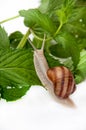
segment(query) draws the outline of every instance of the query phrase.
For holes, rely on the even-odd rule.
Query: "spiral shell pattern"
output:
[[[73,75],[69,69],[63,66],[61,66],[59,67],[49,68],[47,72],[47,75],[49,79],[53,82],[54,86],[54,92],[58,97],[63,98],[68,98],[70,94],[72,94],[75,90],[76,88],[74,79]]]

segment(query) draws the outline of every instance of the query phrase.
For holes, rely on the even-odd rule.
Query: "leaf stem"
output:
[[[17,49],[23,48],[26,42],[28,37],[30,34],[30,29],[28,29],[26,33],[21,40],[17,47]]]
[[[41,41],[43,41],[43,38],[38,37],[31,28],[30,30],[34,37]]]
[[[56,36],[62,27],[63,23],[61,21],[60,24],[55,34],[53,35]]]
[[[43,38],[40,37],[36,35],[32,29],[30,29],[31,32],[35,38],[41,41],[43,41]],[[52,37],[49,37],[44,40],[47,41],[48,41],[52,39]]]
[[[0,24],[2,24],[11,20],[18,18],[20,15],[18,15],[13,17],[0,21]]]

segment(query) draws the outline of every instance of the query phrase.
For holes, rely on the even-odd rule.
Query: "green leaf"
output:
[[[59,22],[63,24],[67,22],[67,17],[65,13],[64,8],[62,9],[60,9],[56,11],[56,13],[58,17]]]
[[[16,32],[11,33],[9,37],[10,42],[10,46],[13,48],[16,48],[21,40],[23,36],[23,35],[20,31],[16,31]]]
[[[33,43],[36,48],[39,49],[42,47],[42,41],[34,37],[33,39]]]
[[[64,29],[65,30],[67,31],[76,37],[77,34],[78,39],[77,40],[80,38],[85,38],[86,36],[86,10],[85,12],[86,8],[84,7],[78,7],[80,8],[75,8],[72,13],[71,17],[68,22],[69,23],[65,24]]]
[[[14,101],[20,98],[25,95],[28,90],[30,87],[31,86],[19,86],[17,85],[14,87],[10,86],[12,87],[8,86],[4,88],[2,88],[1,93],[1,98],[6,99],[6,101]]]
[[[19,46],[18,45],[22,39],[24,35],[19,31],[14,31],[16,32],[11,33],[9,37],[10,43],[10,47],[15,49]],[[28,48],[32,48],[29,43],[27,39],[25,46],[23,47],[27,49]]]
[[[39,8],[40,11],[44,13],[49,13],[47,14],[52,15],[52,12],[61,7],[62,4],[64,0],[41,0]]]
[[[77,6],[79,7],[83,6],[86,7],[86,0],[77,0]]]
[[[70,57],[70,55],[68,51],[67,52],[63,44],[59,43],[58,44],[52,45],[50,48],[50,50],[51,54],[52,54],[57,57],[62,58],[66,58]]]
[[[68,22],[69,18],[70,20],[73,14],[74,7],[76,0],[64,0],[62,7],[60,9],[56,10],[56,13],[58,17],[58,19],[60,22],[60,23],[64,24]]]
[[[77,67],[76,76],[76,82],[78,83],[86,79],[86,51],[84,49],[81,53],[80,57],[80,61]]]
[[[0,56],[0,85],[3,86],[12,86],[10,85],[14,86],[12,85],[16,86],[14,85],[17,84],[25,86],[30,85],[30,86],[33,85],[40,85],[40,83],[39,79],[38,79],[34,68],[33,61],[33,54],[31,50],[32,49],[24,50],[20,49],[22,50],[16,50],[2,53]]]
[[[78,44],[80,51],[83,51],[81,50],[86,49],[86,39],[84,38],[85,39],[80,39]]]
[[[56,40],[58,44],[54,45],[53,44],[50,48],[51,55],[52,54],[57,57],[62,58],[66,58],[71,57],[73,62],[74,67],[76,68],[77,65],[79,61],[80,56],[80,52],[76,41],[74,37],[71,35],[67,33],[62,33],[56,37]]]
[[[45,56],[47,61],[50,68],[53,67],[57,66],[61,66],[63,65],[59,62],[60,61],[56,59],[52,56],[46,52],[45,51]]]
[[[34,31],[34,26],[37,24],[39,26],[44,30],[52,34],[54,34],[55,30],[56,32],[56,27],[54,23],[52,21],[47,15],[43,14],[37,9],[30,9],[28,10],[23,10],[19,11],[20,15],[24,17],[25,19],[25,25],[33,29]]]
[[[71,13],[72,15],[72,8],[74,7],[76,0],[53,0],[55,1],[51,0],[41,0],[41,5],[40,3],[39,9],[40,11],[46,14],[46,12],[49,16],[50,17],[54,18],[54,22],[56,18],[58,15],[57,22],[59,18],[59,21],[64,23],[68,21],[67,20],[70,15]],[[55,14],[56,12],[57,16]]]
[[[10,48],[10,46],[9,39],[7,34],[5,30],[3,30],[5,29],[0,26],[0,51],[1,49],[6,50]]]
[[[40,1],[41,5],[40,3],[39,9],[43,14],[47,14],[52,20],[54,24],[55,24],[58,29],[59,25],[59,22],[58,17],[56,13],[57,10],[61,9],[61,8],[63,5],[64,0],[41,0],[41,3]]]
[[[72,10],[71,14],[72,12],[70,19],[69,17],[69,22],[71,22],[71,23],[75,21],[80,22],[79,19],[85,18],[85,13],[86,15],[85,8],[86,7],[79,7],[79,8],[75,6],[76,7]],[[79,16],[78,14],[79,12]]]
[[[76,8],[71,12],[73,12],[70,19],[69,19],[68,23],[67,23],[63,26],[62,31],[65,31],[69,33],[74,37],[76,38],[78,46],[79,46],[80,50],[81,50],[86,47],[86,10],[85,12],[86,8],[84,7],[78,7],[80,8]]]

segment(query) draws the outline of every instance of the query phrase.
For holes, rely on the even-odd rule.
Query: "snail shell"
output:
[[[63,66],[59,67],[56,67],[48,69],[47,74],[47,75],[51,81],[52,81],[54,85],[53,84],[54,88],[54,92],[58,97],[63,98],[68,98],[70,94],[72,94],[75,90],[76,88],[74,79],[73,75],[69,69]]]

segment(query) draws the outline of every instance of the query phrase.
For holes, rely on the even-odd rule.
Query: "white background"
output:
[[[63,105],[63,103],[57,102],[53,99],[51,97],[49,93],[42,87],[36,86],[32,86],[31,88],[23,98],[14,102],[5,102],[7,101],[1,99],[0,102],[0,130],[86,130],[86,82],[80,83],[82,84],[77,85],[77,89],[75,93],[71,96],[71,100],[74,102],[75,106],[73,107],[71,107]],[[39,5],[38,0],[0,0],[0,21],[2,21],[4,19],[14,16],[18,14],[18,10],[32,8],[36,7]],[[27,29],[23,24],[23,20],[24,19],[20,18],[13,21],[11,21],[2,25],[6,30],[8,33],[9,34],[14,31],[17,30],[21,30],[24,34]]]

